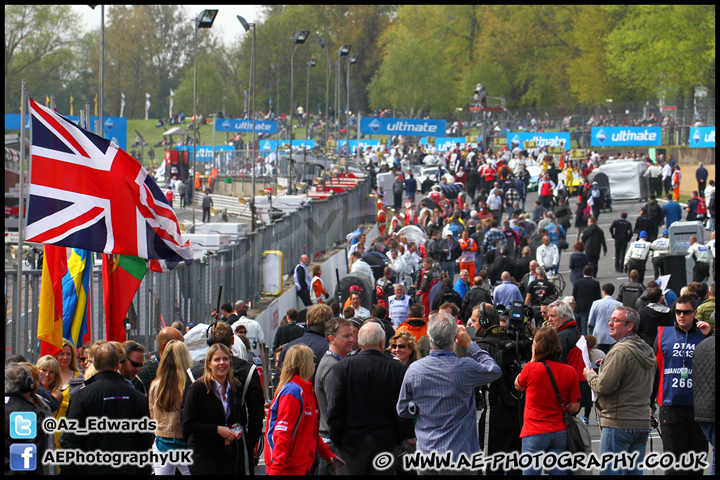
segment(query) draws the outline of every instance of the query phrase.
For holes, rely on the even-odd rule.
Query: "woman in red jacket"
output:
[[[287,351],[277,389],[277,393],[268,412],[265,451],[264,453],[267,475],[304,475],[311,470],[317,452],[337,468],[342,467],[345,463],[332,452],[319,435],[319,410],[317,400],[310,379],[314,372],[314,354],[310,348],[303,344],[293,346]]]

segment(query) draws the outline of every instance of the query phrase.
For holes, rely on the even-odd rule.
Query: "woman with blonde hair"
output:
[[[63,394],[60,389],[62,381],[62,376],[59,364],[56,359],[56,358],[50,355],[45,355],[38,360],[35,366],[39,369],[40,375],[40,382],[44,388],[48,390],[57,400],[59,405],[63,402]]]
[[[59,419],[66,416],[70,400],[70,380],[81,375],[76,362],[76,354],[74,345],[68,340],[63,337],[62,350],[54,356],[59,365],[61,374],[60,379],[61,383],[60,390],[62,394],[62,400],[58,409],[54,414],[55,419]],[[56,431],[54,435],[56,447],[61,448],[59,441],[61,431]]]
[[[317,400],[310,379],[315,371],[313,351],[306,345],[301,344],[290,347],[286,353],[275,396],[268,412],[265,441],[265,458],[267,475],[293,474],[305,476],[311,469],[317,453],[337,468],[345,463],[332,452],[319,435],[319,410]]]
[[[216,342],[208,349],[204,364],[204,374],[188,388],[182,416],[182,429],[187,440],[188,447],[193,450],[193,462],[189,467],[191,475],[212,474],[217,475],[222,474],[229,475],[234,474],[237,454],[237,448],[243,448],[235,442],[242,435],[240,409],[241,385],[233,376],[231,358],[231,353],[225,345]]]
[[[190,384],[187,371],[192,365],[192,360],[188,349],[182,341],[172,340],[167,343],[159,364],[156,376],[150,386],[148,399],[149,403],[150,417],[157,421],[156,438],[152,448],[155,453],[166,452],[173,449],[187,449],[187,444],[183,439],[181,412],[181,407],[185,392]],[[154,475],[174,475],[176,466],[182,475],[190,475],[188,464],[165,464],[153,463]]]
[[[407,331],[399,331],[389,340],[389,349],[393,356],[407,366],[420,358],[419,352],[416,343],[415,338]]]

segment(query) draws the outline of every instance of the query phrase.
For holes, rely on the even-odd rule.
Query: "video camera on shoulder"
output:
[[[533,312],[531,308],[518,301],[514,301],[511,306],[508,314],[508,308],[501,304],[495,306],[496,310],[499,315],[507,315],[508,319],[506,326],[506,330],[509,335],[513,336],[518,333],[525,333],[525,323],[533,318]]]

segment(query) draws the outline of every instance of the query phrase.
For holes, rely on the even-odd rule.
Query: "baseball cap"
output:
[[[663,231],[663,236],[665,236],[669,235],[669,231],[667,229]]]
[[[647,238],[647,232],[643,231],[641,231],[639,235],[640,238]]]

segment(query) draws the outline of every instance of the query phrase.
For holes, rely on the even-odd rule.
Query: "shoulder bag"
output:
[[[591,453],[591,437],[587,426],[578,418],[572,415],[567,412],[558,388],[551,370],[544,360],[543,364],[547,370],[558,400],[563,411],[563,415],[567,431],[568,451],[572,453],[576,453],[580,452]]]

